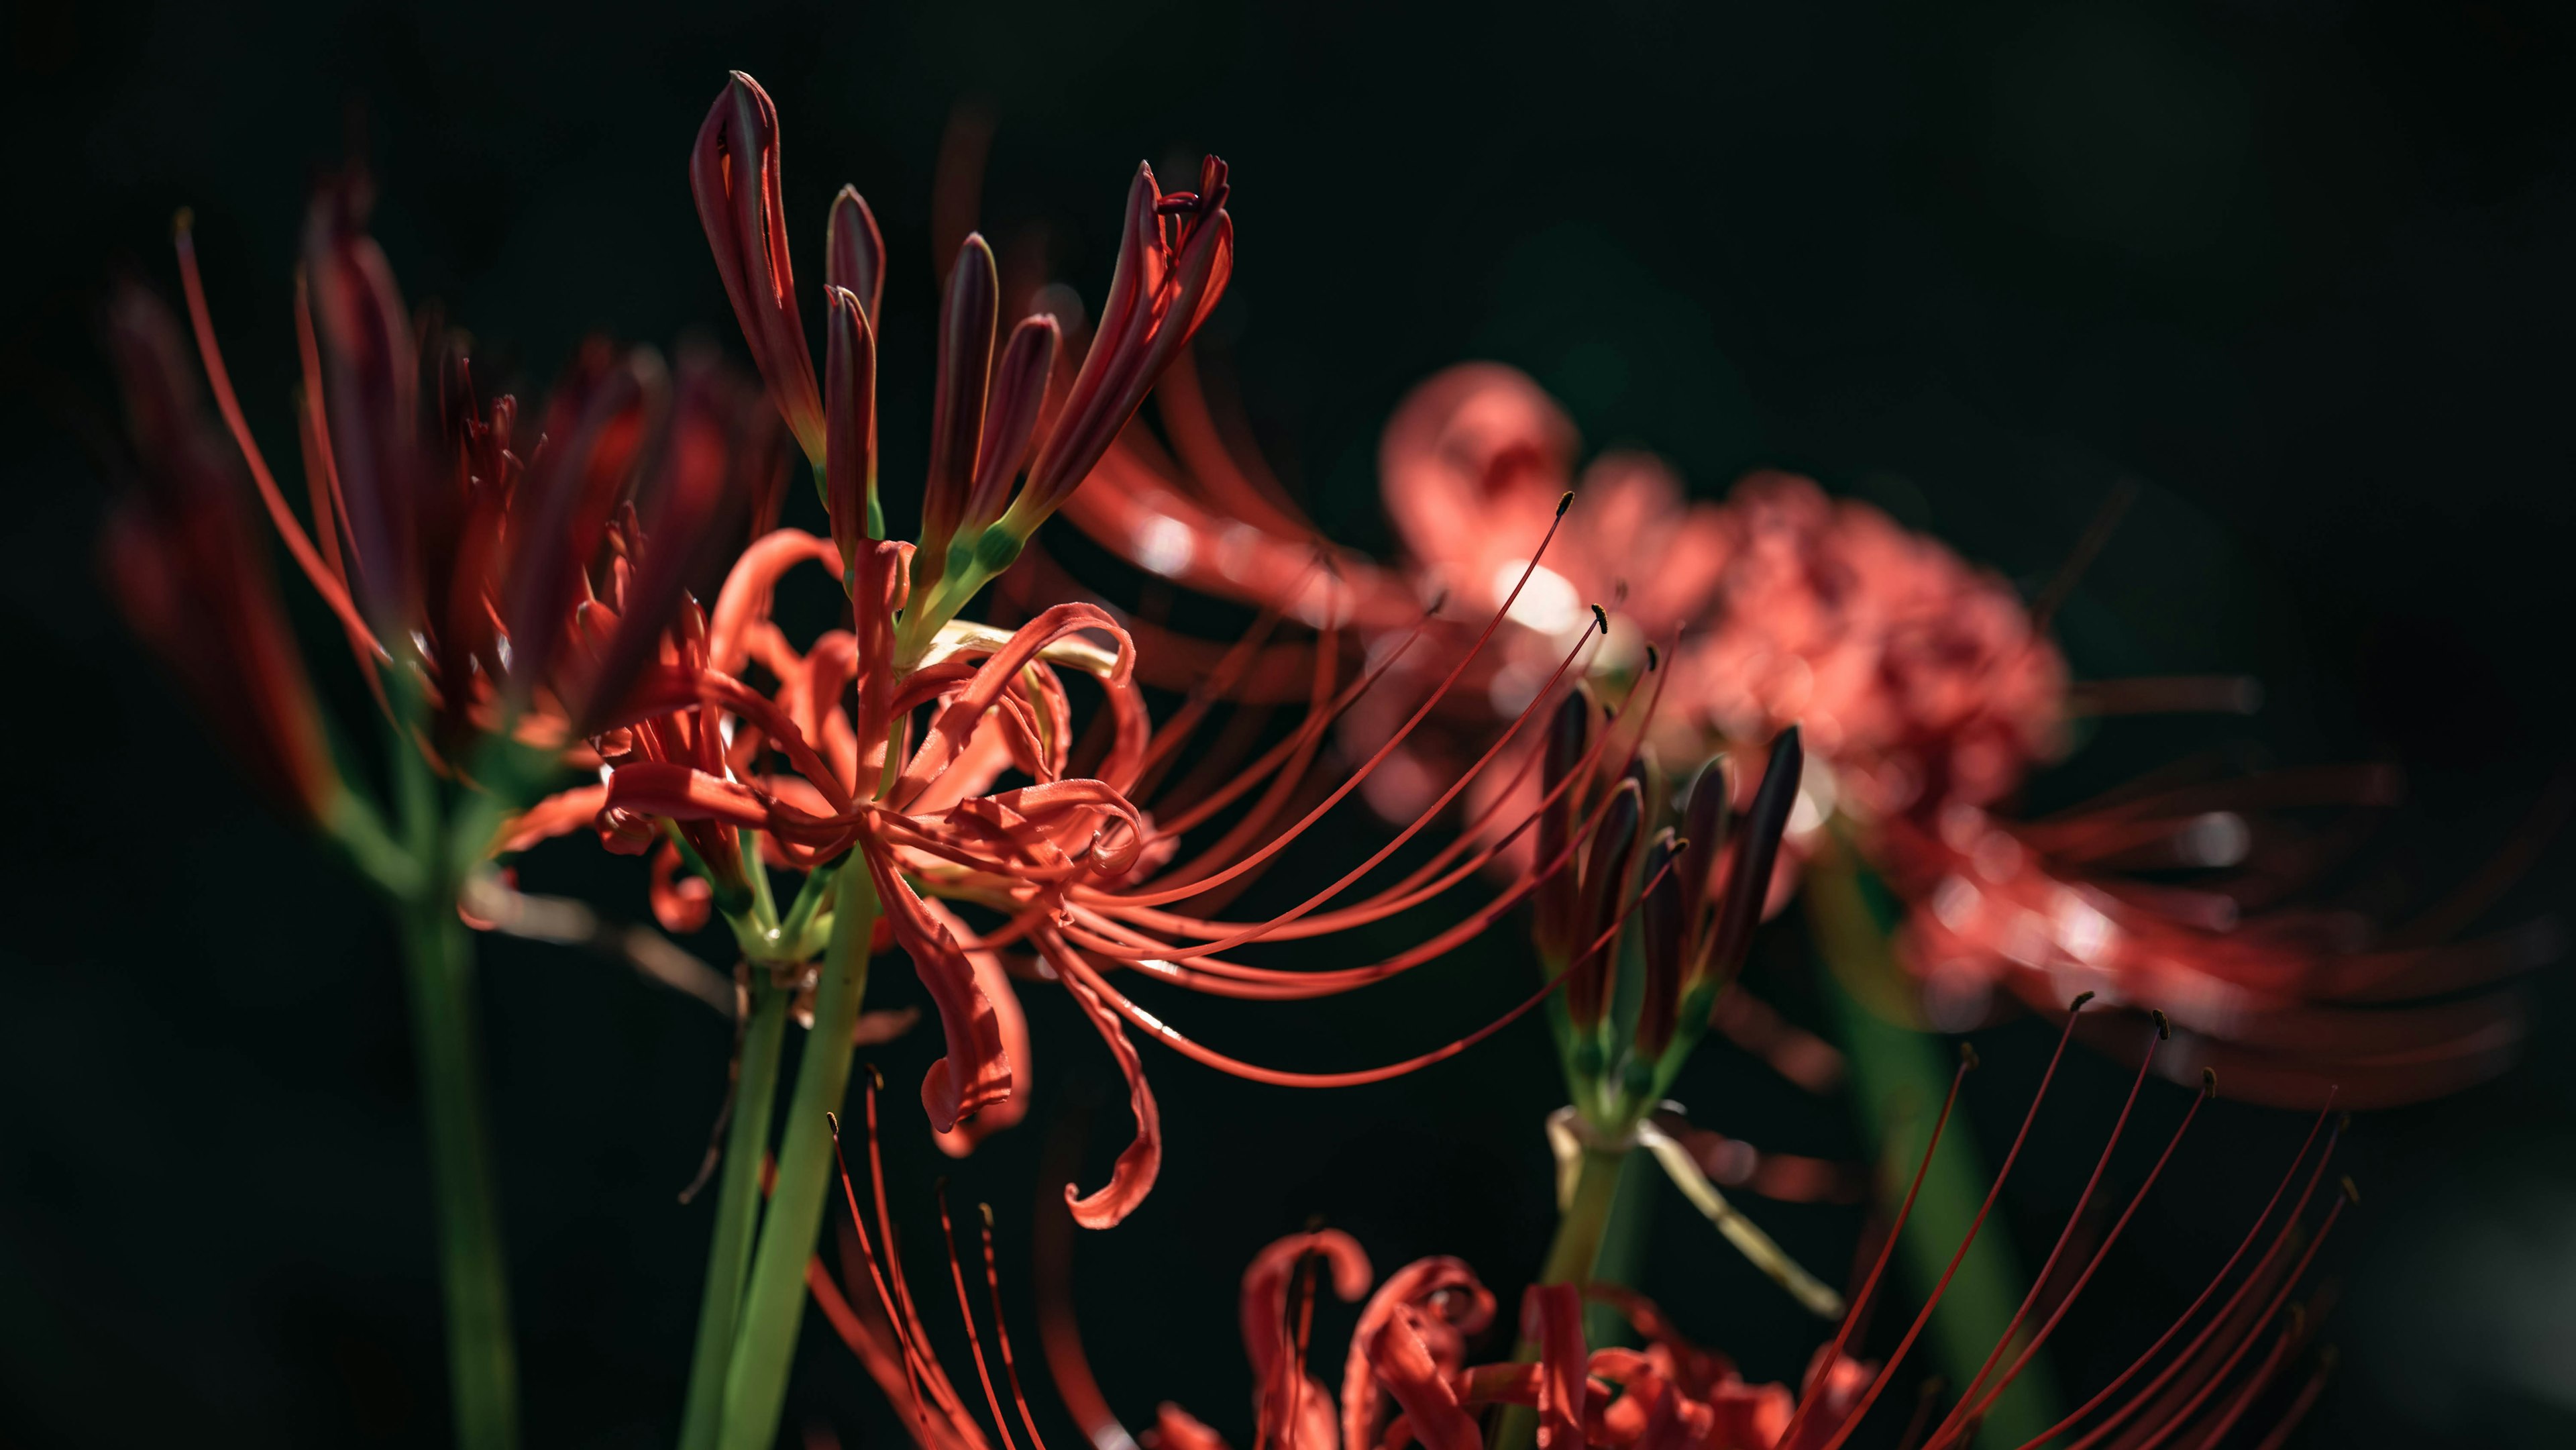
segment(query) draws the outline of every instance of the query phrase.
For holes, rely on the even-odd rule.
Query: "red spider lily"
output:
[[[1416,1443],[1439,1450],[1483,1450],[1483,1411],[1516,1404],[1537,1412],[1540,1449],[1841,1450],[1884,1399],[1952,1281],[1945,1272],[1878,1361],[1857,1358],[1864,1323],[1893,1255],[1894,1230],[1882,1239],[1837,1330],[1813,1355],[1799,1387],[1747,1383],[1725,1356],[1690,1342],[1649,1298],[1613,1285],[1532,1285],[1520,1315],[1529,1362],[1475,1363],[1473,1350],[1494,1326],[1496,1298],[1467,1264],[1450,1257],[1423,1258],[1376,1282],[1366,1252],[1346,1233],[1316,1228],[1280,1239],[1258,1254],[1241,1279],[1241,1333],[1252,1371],[1255,1450],[1399,1450]],[[2219,1446],[2235,1434],[2275,1447],[2313,1403],[2332,1358],[2321,1354],[2297,1391],[2287,1390],[2321,1320],[2291,1300],[2354,1195],[2348,1179],[2312,1211],[2340,1131],[2321,1111],[2237,1246],[2190,1303],[2132,1363],[2028,1445]],[[809,1278],[837,1329],[929,1450],[984,1450],[992,1436],[1015,1447],[1014,1424],[1043,1450],[1002,1317],[987,1211],[981,1237],[992,1354],[943,1202],[943,1246],[982,1394],[961,1390],[936,1357],[892,1233],[871,1100],[868,1145],[873,1225],[843,1167],[850,1218],[840,1264],[847,1288],[815,1260]],[[1927,1393],[1902,1439],[1915,1450],[1968,1444],[1988,1409],[2054,1337],[2177,1152],[2216,1084],[2206,1078],[2106,1232],[2081,1246],[2075,1236],[2134,1117],[2149,1069],[2142,1067],[2037,1282],[2061,1287],[2027,1294],[1992,1351],[1944,1409]],[[1044,1353],[1063,1400],[1096,1450],[1223,1450],[1225,1438],[1175,1403],[1163,1403],[1148,1434],[1131,1436],[1094,1383],[1065,1284],[1040,1295]],[[1313,1311],[1324,1284],[1341,1301],[1360,1306],[1335,1395],[1318,1375]],[[2066,1046],[2063,1035],[2014,1141],[1949,1267],[1955,1272],[2017,1164]],[[1581,1314],[1587,1298],[1616,1308],[1644,1348],[1589,1347]],[[1901,1230],[1975,1058],[1964,1055],[1895,1222]]]
[[[177,251],[200,358],[220,411],[271,521],[310,584],[331,609],[380,699],[390,667],[396,689],[431,713],[420,743],[446,757],[479,736],[507,730],[538,746],[561,747],[603,725],[656,656],[722,511],[765,474],[763,433],[737,386],[702,360],[686,360],[675,383],[648,351],[619,356],[595,343],[579,355],[528,435],[514,396],[480,403],[461,340],[430,316],[416,326],[376,245],[363,229],[370,191],[362,175],[325,186],[311,207],[295,298],[302,371],[298,432],[307,476],[311,529],[291,509],[237,402],[183,217]],[[163,347],[162,383],[128,370],[129,398],[182,386]],[[679,542],[648,550],[652,536]]]
[[[777,115],[758,85],[738,74],[710,113],[691,171],[703,221],[772,395],[813,457],[832,524],[830,539],[782,528],[753,541],[705,616],[685,608],[668,661],[639,677],[632,708],[594,742],[610,778],[541,806],[510,838],[521,843],[595,813],[604,836],[639,847],[669,821],[732,918],[765,861],[812,873],[795,909],[774,925],[736,920],[747,954],[797,981],[841,892],[824,867],[855,861],[882,910],[887,943],[905,949],[939,1009],[947,1051],[922,1085],[923,1106],[951,1152],[1016,1118],[1027,1043],[1003,951],[1026,944],[1038,961],[1018,972],[1063,983],[1127,1075],[1138,1134],[1103,1189],[1072,1200],[1084,1225],[1114,1225],[1146,1195],[1160,1166],[1158,1113],[1127,1031],[1131,1025],[1201,1063],[1268,1083],[1322,1087],[1378,1081],[1451,1057],[1544,1000],[1545,990],[1478,1032],[1398,1063],[1347,1072],[1290,1072],[1248,1063],[1200,1045],[1139,1004],[1113,979],[1122,968],[1213,995],[1296,1000],[1349,992],[1433,960],[1495,920],[1554,868],[1533,869],[1524,888],[1389,960],[1319,972],[1254,966],[1233,955],[1258,942],[1304,940],[1383,919],[1468,882],[1495,854],[1460,842],[1392,884],[1351,900],[1350,890],[1429,824],[1431,812],[1302,904],[1265,920],[1230,921],[1212,914],[1386,761],[1412,727],[1329,790],[1312,773],[1332,726],[1406,654],[1400,644],[1345,685],[1331,645],[1312,652],[1304,720],[1247,763],[1220,753],[1174,784],[1163,781],[1211,705],[1259,656],[1262,628],[1227,653],[1181,711],[1155,728],[1136,674],[1136,644],[1117,616],[1087,603],[1053,603],[1011,630],[957,620],[956,613],[1089,472],[1222,291],[1233,250],[1224,165],[1208,161],[1197,193],[1164,194],[1140,168],[1109,299],[1078,363],[1061,356],[1052,318],[1023,320],[1000,351],[993,265],[979,238],[966,239],[946,292],[922,545],[885,541],[875,492],[872,304],[883,268],[865,203],[846,188],[833,208],[824,382],[813,384],[777,201]],[[781,576],[809,562],[839,574],[851,598],[850,626],[797,645],[770,618]],[[1078,743],[1067,674],[1087,677],[1102,699],[1097,749]],[[1459,775],[1442,802],[1467,792],[1524,727],[1527,715]],[[1503,622],[1499,613],[1453,655],[1460,676]],[[1598,812],[1559,833],[1559,862],[1589,841]],[[999,924],[979,937],[950,906],[970,906]],[[1215,841],[1185,852],[1184,836],[1223,823]],[[1576,641],[1556,668],[1565,679],[1587,646]],[[1597,924],[1615,935],[1624,905]]]
[[[1994,982],[2045,1012],[2078,988],[2120,1003],[2165,1002],[2191,1039],[2167,1069],[2180,1081],[2214,1063],[2258,1101],[2312,1106],[2337,1082],[2356,1105],[2422,1099],[2486,1078],[2510,1060],[2520,1036],[2516,1003],[2500,992],[2442,1001],[2525,969],[2548,954],[2538,934],[2443,945],[2474,911],[2440,911],[2399,930],[2297,906],[2294,893],[2340,860],[2335,838],[2303,834],[2288,809],[2375,804],[2385,775],[2326,771],[2132,790],[2046,822],[2015,822],[2004,809],[2032,768],[2059,754],[2072,715],[2146,709],[2248,707],[2243,681],[2185,680],[2074,687],[2037,608],[1930,539],[1782,473],[1749,476],[1723,504],[1685,503],[1670,470],[1645,455],[1609,453],[1583,471],[1566,537],[1512,604],[1509,627],[1443,709],[1472,739],[1484,720],[1518,713],[1595,597],[1614,600],[1607,641],[1589,660],[1592,686],[1613,700],[1629,692],[1651,636],[1679,624],[1650,732],[1654,755],[1680,763],[1767,744],[1793,723],[1803,732],[1807,764],[1768,901],[1778,910],[1826,828],[1838,822],[1910,905],[1901,958],[1918,970],[1947,1022],[1973,1016]],[[1418,388],[1389,423],[1380,458],[1387,508],[1412,558],[1406,575],[1341,556],[1335,610],[1320,614],[1289,560],[1314,554],[1313,534],[1192,389],[1167,389],[1160,403],[1170,454],[1139,437],[1122,446],[1073,510],[1079,524],[1141,566],[1193,586],[1379,637],[1423,589],[1483,604],[1520,578],[1527,555],[1482,521],[1557,494],[1575,479],[1573,426],[1536,384],[1505,367],[1481,363],[1447,370]],[[1395,819],[1412,816],[1461,752],[1439,731],[1421,731],[1372,783],[1371,800]],[[1429,684],[1403,666],[1346,727],[1362,746],[1380,742]],[[1489,774],[1470,801],[1490,821],[1515,821],[1540,789],[1530,773]],[[2188,890],[2141,882],[2133,872],[2178,866],[2210,872]],[[1501,858],[1506,872],[1526,867],[1532,845],[1521,841]],[[1733,773],[1733,805],[1750,804],[1753,773]]]

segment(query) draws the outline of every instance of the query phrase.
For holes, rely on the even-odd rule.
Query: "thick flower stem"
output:
[[[1582,1148],[1574,1187],[1560,1214],[1560,1222],[1539,1276],[1541,1284],[1584,1284],[1592,1279],[1605,1235],[1609,1229],[1628,1152],[1625,1148],[1587,1145]],[[1494,1439],[1495,1450],[1527,1450],[1535,1439],[1536,1417],[1527,1407],[1511,1406],[1502,1411]],[[1516,1345],[1515,1361],[1532,1362],[1538,1358],[1538,1345],[1525,1337]]]
[[[816,1244],[833,1170],[833,1149],[826,1114],[839,1111],[849,1081],[852,1035],[864,993],[878,902],[862,855],[854,851],[841,868],[833,926],[817,986],[813,1021],[783,1128],[770,1203],[754,1254],[726,1378],[720,1444],[723,1450],[767,1450],[774,1444],[805,1305],[805,1273]]]
[[[716,1205],[716,1213],[680,1440],[681,1450],[713,1450],[721,1427],[726,1384],[760,1212],[760,1177],[773,1121],[784,1026],[792,993],[768,983],[765,970],[754,968],[750,1018],[745,1027]]]
[[[1817,974],[1852,1070],[1852,1101],[1886,1168],[1881,1177],[1882,1211],[1892,1212],[1931,1130],[1931,1120],[1955,1069],[1945,1043],[1885,1016],[1910,1000],[1888,946],[1890,902],[1845,848],[1818,855],[1803,888],[1817,950],[1829,969]],[[1953,1385],[1970,1380],[2011,1321],[2024,1277],[2004,1236],[1991,1220],[1973,1243],[1930,1322],[1929,1349]],[[1966,1232],[1991,1181],[1969,1124],[1954,1116],[1925,1176],[1903,1236],[1902,1256],[1921,1290],[1938,1280]],[[1996,1444],[2019,1444],[2039,1436],[2057,1417],[2056,1395],[2044,1362],[2036,1359],[1984,1415]],[[2030,1332],[2026,1325],[2015,1337],[2015,1354]]]
[[[440,888],[403,904],[402,929],[414,1040],[426,1123],[445,1309],[456,1444],[468,1450],[512,1450],[519,1442],[516,1408],[517,1375],[478,1047],[472,943],[456,913],[453,892]]]

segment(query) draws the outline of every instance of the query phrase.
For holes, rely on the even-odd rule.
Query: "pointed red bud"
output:
[[[1675,1034],[1687,955],[1685,898],[1678,872],[1663,869],[1677,851],[1672,831],[1664,830],[1650,844],[1642,869],[1642,879],[1654,882],[1639,907],[1644,978],[1639,1004],[1636,1039],[1639,1056],[1649,1060],[1660,1056]]]
[[[926,477],[921,538],[928,571],[944,570],[948,547],[964,510],[981,442],[999,302],[999,283],[992,253],[980,234],[969,234],[950,271],[941,321],[930,458]]]
[[[1682,834],[1687,847],[1676,873],[1683,895],[1685,921],[1694,935],[1705,929],[1702,916],[1715,884],[1713,879],[1731,821],[1729,787],[1723,759],[1713,758],[1703,764],[1690,786],[1683,808]]]
[[[1015,327],[994,373],[981,447],[961,529],[970,533],[992,524],[1006,509],[1013,484],[1028,461],[1035,434],[1042,415],[1060,341],[1060,329],[1052,314],[1027,317]]]
[[[822,463],[826,426],[794,291],[781,194],[778,117],[769,96],[751,77],[736,71],[704,120],[691,156],[691,190],[722,279],[771,398],[812,463]]]
[[[852,292],[859,300],[873,332],[881,317],[885,256],[883,240],[872,212],[854,186],[844,186],[832,202],[827,229],[827,285]]]
[[[1205,320],[1230,280],[1233,257],[1232,222],[1223,207],[1230,191],[1224,162],[1209,156],[1203,165],[1200,189],[1186,211],[1166,216],[1159,211],[1164,200],[1149,166],[1140,166],[1131,190],[1120,256],[1092,343],[1026,486],[1005,517],[1011,532],[1025,539],[1083,481],[1176,355]]]
[[[429,491],[419,486],[419,356],[410,316],[381,250],[364,229],[372,195],[363,177],[352,176],[325,185],[309,208],[305,237],[305,270],[320,357],[328,430],[356,557],[349,572],[381,640],[408,638],[420,607],[419,506]]]
[[[841,556],[845,588],[866,542],[884,532],[877,495],[877,446],[875,404],[875,347],[872,327],[859,293],[835,285],[827,290],[827,353],[826,376],[827,447],[824,498],[833,540]]]
[[[1642,793],[1635,779],[1621,780],[1586,851],[1576,952],[1591,951],[1567,978],[1566,1007],[1576,1027],[1589,1031],[1599,1024],[1609,1005],[1609,990],[1618,956],[1617,937],[1593,946],[1619,919],[1642,824]]]
[[[1581,873],[1579,859],[1570,857],[1532,891],[1535,920],[1532,937],[1542,959],[1551,969],[1562,965],[1574,951]],[[1552,793],[1578,767],[1588,750],[1593,719],[1592,703],[1580,688],[1569,691],[1555,711],[1543,747],[1542,790]],[[1535,868],[1544,871],[1566,852],[1585,794],[1580,783],[1569,786],[1542,812],[1538,823]]]
[[[1803,766],[1803,752],[1798,728],[1792,725],[1777,738],[1751,809],[1744,819],[1703,975],[1727,980],[1739,969],[1764,908],[1782,836],[1798,795]]]

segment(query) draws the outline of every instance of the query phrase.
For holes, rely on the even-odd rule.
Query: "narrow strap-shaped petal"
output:
[[[877,492],[876,350],[872,326],[857,293],[836,285],[827,290],[827,353],[825,398],[828,452],[825,471],[824,502],[846,582],[855,572],[863,541],[882,536],[883,524]]]
[[[870,842],[863,846],[867,864],[896,940],[912,958],[919,977],[939,1010],[948,1052],[931,1066],[922,1083],[921,1099],[935,1131],[948,1132],[962,1118],[1004,1100],[1014,1091],[1009,1060],[1004,1050],[994,1009],[976,981],[974,971],[950,930],[930,914],[882,847]]]
[[[1158,1175],[1162,1154],[1159,1109],[1144,1076],[1141,1060],[1127,1036],[1123,1022],[1078,972],[1063,972],[1061,977],[1074,1001],[1098,1031],[1126,1080],[1137,1136],[1116,1160],[1109,1182],[1089,1195],[1082,1195],[1069,1183],[1064,1190],[1073,1220],[1087,1228],[1113,1228],[1138,1206],[1150,1191]],[[1047,941],[1046,934],[1040,937],[1060,959],[1074,950],[1058,941]]]
[[[1368,1342],[1369,1370],[1401,1408],[1414,1436],[1429,1450],[1482,1450],[1482,1436],[1474,1419],[1461,1408],[1456,1393],[1409,1314],[1395,1314],[1379,1326]]]
[[[925,477],[921,542],[929,558],[925,567],[935,573],[945,571],[949,544],[961,519],[980,451],[998,313],[998,280],[991,250],[979,234],[968,235],[949,272],[939,335],[930,456]]]
[[[778,117],[771,99],[752,77],[736,71],[703,122],[690,160],[690,186],[721,277],[772,400],[811,462],[822,463],[826,446],[824,417],[795,294],[781,196]]]
[[[876,220],[860,193],[847,184],[836,195],[830,209],[827,228],[827,285],[852,292],[861,302],[872,332],[881,316],[886,251]]]

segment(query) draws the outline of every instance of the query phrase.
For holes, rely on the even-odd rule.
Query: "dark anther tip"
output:
[[[2202,1094],[2204,1098],[2214,1098],[2217,1091],[2217,1079],[2214,1069],[2204,1067],[2202,1075]]]
[[[1304,1226],[1305,1232],[1314,1233],[1322,1230],[1325,1223],[1324,1215],[1319,1211],[1308,1214]]]
[[[1561,518],[1570,508],[1575,496],[1573,490],[1569,490],[1563,494],[1555,511],[1555,516]]]
[[[1600,632],[1606,636],[1609,626],[1605,610],[1597,603],[1593,603],[1591,608],[1596,620],[1596,624]]]
[[[990,1229],[994,1224],[994,1216],[990,1203],[978,1201],[977,1207],[985,1226]]]
[[[2338,1133],[2349,1129],[2352,1123],[2352,1114],[2348,1110],[2340,1115],[2336,1127]]]
[[[836,1141],[839,1135],[839,1126],[837,1115],[830,1110],[826,1110],[825,1115],[831,1135]]]
[[[2077,995],[2072,1001],[2069,1008],[2070,1013],[2082,1010],[2097,995],[2091,991],[2086,991]]]
[[[1655,646],[1650,643],[1646,646],[1647,666],[1649,673],[1659,669],[1660,657]]]
[[[2357,1186],[2349,1175],[2340,1177],[2340,1187],[2347,1201],[2355,1205],[2360,1202],[2360,1195]]]
[[[1967,1069],[1974,1070],[1981,1065],[1980,1057],[1971,1043],[1962,1042],[1958,1047],[1962,1064]]]
[[[883,1091],[885,1086],[883,1076],[873,1063],[866,1065],[873,1089]]]
[[[2150,1009],[2150,1014],[2155,1024],[2160,1041],[2169,1040],[2171,1033],[2170,1021],[2160,1009]]]
[[[1448,591],[1445,587],[1437,591],[1427,606],[1425,613],[1436,616],[1444,608],[1448,598]]]

